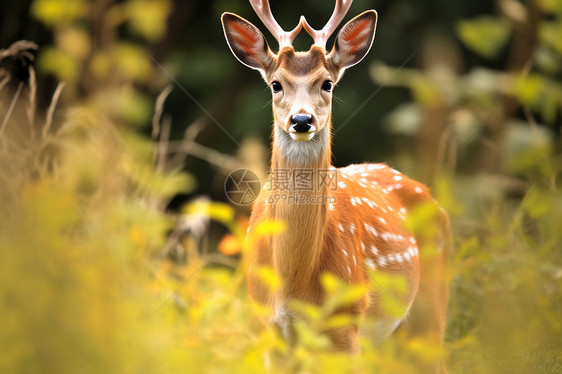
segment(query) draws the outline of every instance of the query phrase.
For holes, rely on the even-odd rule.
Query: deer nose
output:
[[[304,133],[309,132],[312,127],[311,125],[312,121],[312,117],[311,115],[303,114],[297,114],[292,116],[291,120],[293,124],[292,129],[293,130],[298,133]]]

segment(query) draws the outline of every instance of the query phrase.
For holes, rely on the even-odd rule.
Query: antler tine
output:
[[[334,11],[332,15],[325,26],[321,30],[317,30],[313,29],[303,17],[301,17],[301,24],[304,20],[303,26],[306,31],[314,40],[314,44],[319,46],[325,49],[326,45],[328,39],[342,21],[349,9],[353,1],[354,0],[336,0]]]
[[[284,31],[275,19],[273,15],[269,4],[269,0],[249,0],[252,7],[262,22],[272,34],[279,43],[279,50],[283,49],[284,47],[291,46],[293,41],[306,22],[302,16],[298,25],[292,30],[288,32]]]

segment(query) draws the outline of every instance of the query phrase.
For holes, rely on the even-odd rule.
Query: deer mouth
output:
[[[298,125],[293,125],[289,127],[289,134],[293,140],[298,141],[308,141],[312,139],[315,135],[317,133],[315,125],[306,124],[303,128]]]
[[[311,132],[301,133],[295,132],[291,132],[289,133],[292,139],[296,141],[308,141],[312,139],[316,133],[315,131]]]

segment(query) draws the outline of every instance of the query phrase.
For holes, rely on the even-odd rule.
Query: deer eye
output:
[[[327,92],[331,92],[331,91],[333,87],[333,83],[331,81],[327,80],[323,82],[322,86],[322,90],[326,91]]]
[[[276,93],[280,92],[282,89],[282,85],[277,81],[273,81],[271,85],[273,92]]]

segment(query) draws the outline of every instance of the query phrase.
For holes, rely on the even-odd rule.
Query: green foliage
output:
[[[31,9],[31,14],[42,21],[46,24],[52,27],[66,24],[86,15],[87,13],[91,11],[89,2],[78,0],[38,0],[33,2]]]
[[[511,32],[509,25],[503,20],[493,17],[483,16],[475,19],[461,21],[457,25],[457,32],[462,41],[471,49],[485,57],[491,58],[496,57],[502,47],[506,44]]]
[[[151,41],[157,40],[163,37],[166,30],[166,19],[171,10],[171,4],[169,1],[147,0],[133,0],[125,3],[126,11],[126,15],[130,20],[130,26],[133,31]]]
[[[521,204],[496,203],[488,213],[483,232],[464,241],[458,237],[458,250],[452,263],[454,276],[452,290],[448,334],[455,347],[451,352],[451,368],[460,373],[470,372],[497,373],[509,372],[516,373],[556,373],[562,368],[562,360],[558,353],[562,334],[562,325],[556,316],[559,312],[562,294],[556,285],[560,282],[562,263],[560,252],[562,236],[557,228],[562,222],[561,210],[562,196],[560,189],[538,184],[528,191]],[[477,361],[469,360],[469,356],[481,358]]]

